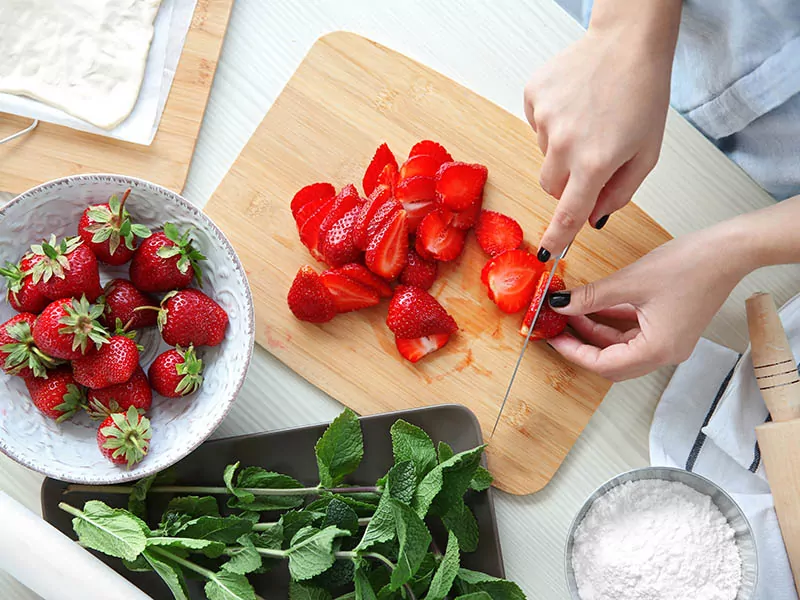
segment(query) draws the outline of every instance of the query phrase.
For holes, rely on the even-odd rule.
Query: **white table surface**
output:
[[[316,38],[328,32],[343,29],[359,33],[413,57],[474,90],[522,118],[522,90],[531,72],[581,34],[581,28],[551,0],[496,0],[489,2],[458,0],[302,0],[237,0],[185,192],[187,199],[203,206]],[[585,497],[603,481],[619,472],[648,464],[648,433],[653,411],[672,371],[664,369],[644,378],[614,385],[550,484],[542,492],[522,498],[497,492],[497,515],[508,577],[518,582],[531,599],[566,600],[568,595],[564,581],[563,549],[567,527]],[[661,161],[634,200],[674,236],[771,203],[768,196],[676,114],[670,114]],[[329,420],[341,411],[341,405],[302,379],[262,349],[257,347],[248,378],[240,398],[214,437],[272,430]],[[781,303],[800,289],[800,266],[763,269],[741,283],[706,332],[711,339],[742,350],[747,338],[743,300],[756,289],[770,290]],[[0,455],[0,488],[38,513],[41,477]],[[0,570],[0,595],[7,600],[28,599],[37,597]]]

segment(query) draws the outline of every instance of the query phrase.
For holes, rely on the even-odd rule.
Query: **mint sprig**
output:
[[[348,409],[331,424],[315,446],[319,477],[317,485],[308,485],[289,476],[256,466],[241,467],[237,462],[225,468],[220,486],[176,485],[160,475],[147,478],[132,486],[69,486],[66,490],[129,494],[129,510],[115,509],[97,501],[87,501],[83,511],[64,503],[59,506],[74,516],[73,527],[83,545],[122,559],[129,569],[157,572],[176,599],[187,598],[186,577],[205,578],[205,595],[212,600],[253,600],[257,596],[247,577],[276,568],[287,568],[292,579],[289,600],[354,600],[403,599],[522,600],[526,597],[514,583],[461,567],[461,553],[478,550],[478,525],[465,499],[490,485],[491,477],[480,464],[484,445],[457,454],[445,443],[435,444],[422,429],[400,420],[390,429],[395,463],[374,485],[346,485],[356,472],[365,452],[359,418]],[[170,501],[157,526],[152,528],[139,517],[146,514],[148,496],[162,493],[177,494]],[[436,545],[426,522],[438,517],[448,534],[443,554]],[[218,497],[227,498],[225,511],[221,512]]]

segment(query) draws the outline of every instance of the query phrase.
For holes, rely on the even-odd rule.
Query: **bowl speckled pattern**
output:
[[[204,278],[203,291],[217,301],[230,315],[224,343],[212,348],[204,347],[197,350],[205,364],[204,383],[198,392],[186,398],[168,399],[155,394],[150,414],[153,433],[149,455],[131,470],[114,465],[101,456],[96,444],[97,423],[84,414],[60,424],[44,417],[32,404],[22,379],[0,372],[0,450],[23,465],[59,480],[90,484],[110,484],[134,480],[162,470],[183,458],[206,439],[222,421],[232,405],[245,379],[254,344],[254,321],[252,297],[243,267],[227,238],[199,209],[172,191],[139,179],[116,175],[94,174],[68,177],[43,184],[18,196],[0,209],[0,264],[17,261],[30,245],[54,234],[60,237],[75,235],[80,214],[88,204],[106,202],[112,194],[120,194],[129,187],[133,190],[126,206],[136,221],[156,230],[166,221],[174,222],[182,231],[191,225],[196,246],[209,258],[203,263]],[[145,348],[140,361],[145,370],[158,354],[168,348],[154,327],[142,332],[138,340]],[[127,277],[128,265],[120,267],[101,266],[101,285],[115,277]],[[0,304],[0,322],[4,322],[16,312],[3,300]]]
[[[715,483],[704,477],[692,472],[676,468],[655,466],[636,469],[621,474],[609,480],[591,494],[573,520],[568,533],[565,550],[565,562],[567,583],[572,600],[583,600],[579,594],[571,559],[575,532],[591,507],[594,501],[612,489],[627,482],[651,479],[680,482],[709,497],[725,517],[735,533],[735,538],[742,561],[742,582],[735,600],[751,600],[755,595],[758,576],[758,561],[756,544],[750,524],[741,509],[731,497]]]

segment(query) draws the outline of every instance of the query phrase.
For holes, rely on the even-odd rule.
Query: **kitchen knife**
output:
[[[533,331],[539,316],[547,299],[549,289],[559,263],[565,256],[571,245],[570,242],[564,249],[559,256],[555,258],[545,287],[545,292],[540,298],[523,345],[519,354],[508,385],[495,422],[490,435],[490,439],[494,435],[500,420],[522,360],[528,346]]]
[[[761,455],[772,492],[781,532],[794,576],[796,588],[800,591],[800,382],[797,365],[771,295],[766,293],[757,293],[746,300],[747,318],[750,335],[752,360],[757,383],[773,420],[755,428]]]

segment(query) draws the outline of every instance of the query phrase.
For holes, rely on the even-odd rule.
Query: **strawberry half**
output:
[[[401,203],[409,216],[409,232],[415,232],[419,224],[425,216],[435,208],[435,181],[432,177],[424,176],[414,176],[400,181],[396,189],[395,197],[397,201]]]
[[[392,214],[377,233],[369,239],[366,255],[366,266],[374,273],[386,279],[390,280],[398,276],[406,265],[408,245],[407,213],[401,209]]]
[[[404,285],[415,286],[424,290],[429,290],[437,278],[438,270],[437,262],[424,259],[418,254],[414,248],[409,248],[407,259],[407,263],[400,276],[400,282]]]
[[[456,332],[458,327],[455,321],[432,295],[422,289],[412,286],[398,286],[390,303],[386,322],[390,330],[399,338],[418,338],[438,334],[451,334]]]
[[[452,261],[461,254],[465,243],[466,231],[457,229],[448,225],[439,211],[433,211],[424,217],[416,232],[416,250],[422,257],[431,257],[441,261]]]
[[[393,290],[385,280],[371,272],[364,265],[357,263],[351,263],[334,270],[334,271],[343,275],[359,283],[376,291],[381,298],[390,298],[393,294]]]
[[[389,199],[381,205],[375,213],[370,221],[367,225],[366,232],[366,242],[368,247],[370,241],[376,234],[390,219],[393,215],[402,210],[402,205],[394,199]]]
[[[401,183],[408,178],[419,176],[423,176],[433,178],[436,174],[439,168],[443,163],[438,156],[421,154],[423,155],[411,155],[399,169],[399,177]]]
[[[369,224],[371,223],[376,214],[384,204],[392,200],[392,196],[391,191],[387,188],[380,186],[375,189],[366,202],[362,204],[353,229],[353,242],[355,247],[361,250],[366,250],[368,239],[367,233]]]
[[[489,298],[505,313],[515,313],[529,306],[537,283],[543,270],[543,266],[534,255],[522,250],[510,250],[492,259],[485,275]]]
[[[303,321],[318,323],[330,321],[336,314],[333,296],[323,284],[320,277],[311,266],[305,265],[298,271],[288,293],[287,299],[289,307],[296,318]]]
[[[320,224],[319,238],[321,242],[329,230],[352,209],[361,204],[361,199],[354,185],[348,184],[341,189],[335,198],[335,202],[329,213],[325,217]]]
[[[300,240],[308,249],[314,258],[320,260],[324,260],[318,248],[320,237],[320,226],[322,222],[327,216],[337,201],[335,197],[328,200],[306,219],[299,231]]]
[[[463,211],[457,212],[448,211],[440,208],[440,210],[447,220],[449,218],[449,225],[454,228],[458,229],[467,230],[473,227],[477,223],[482,207],[483,196],[473,205]]]
[[[460,162],[448,162],[441,166],[436,175],[436,190],[437,200],[443,207],[455,212],[463,211],[476,203],[480,200],[488,174],[487,168],[479,164],[471,164]]]
[[[433,335],[416,338],[396,338],[396,346],[402,357],[414,364],[424,357],[440,349],[448,343],[450,334],[433,334]]]
[[[332,295],[335,309],[337,313],[350,312],[377,305],[380,301],[380,296],[376,290],[352,279],[334,270],[330,270],[321,274],[320,278],[322,283]]]
[[[357,217],[361,210],[360,201],[347,212],[326,231],[319,244],[320,251],[329,265],[335,267],[356,261],[361,257],[361,251],[354,246],[353,232]]]
[[[531,336],[531,340],[540,340],[553,338],[562,333],[567,325],[568,317],[554,311],[545,300]],[[544,295],[551,292],[562,291],[566,289],[564,281],[558,274],[554,275],[548,290],[545,289],[550,272],[545,270],[539,278],[532,300],[519,331],[520,335],[527,336],[530,327],[535,314],[536,308]]]
[[[494,211],[483,210],[480,215],[475,230],[476,237],[479,245],[490,256],[494,257],[508,250],[518,249],[523,239],[523,232],[521,226],[512,218]]]
[[[442,145],[430,140],[422,140],[413,146],[409,152],[409,156],[412,157],[420,155],[426,155],[435,157],[438,160],[440,165],[446,162],[452,162],[453,158]]]
[[[377,184],[382,172],[387,165],[393,165],[396,172],[397,168],[397,162],[393,154],[386,143],[382,143],[377,149],[370,163],[367,168],[362,181],[363,190],[366,196],[371,195]]]
[[[319,203],[332,197],[336,194],[334,186],[329,183],[323,182],[308,185],[299,190],[292,199],[290,206],[292,214],[299,226],[301,225],[301,221],[299,217],[300,211],[310,203],[315,202]],[[307,217],[311,213],[307,211],[303,216]]]
[[[375,189],[384,188],[394,195],[398,179],[398,171],[396,163],[388,163],[383,169],[377,179],[377,184]]]

